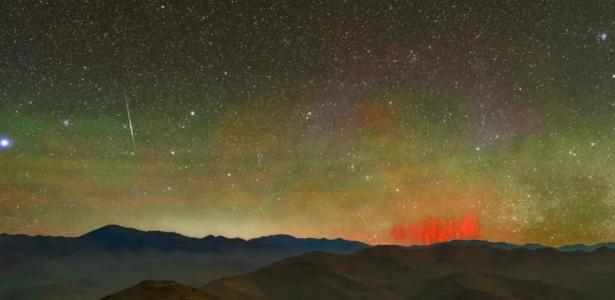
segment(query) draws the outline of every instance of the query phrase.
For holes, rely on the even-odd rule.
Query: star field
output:
[[[372,243],[429,243],[435,240],[464,237],[521,243],[535,242],[553,245],[615,240],[615,40],[615,4],[608,1],[503,1],[487,4],[446,1],[268,1],[259,4],[245,1],[9,1],[3,2],[0,15],[0,232],[73,236],[110,222],[145,229],[169,230],[199,237],[208,233],[247,237],[276,233],[356,239]]]

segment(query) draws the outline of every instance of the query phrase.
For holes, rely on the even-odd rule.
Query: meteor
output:
[[[136,145],[134,131],[133,124],[131,118],[130,108],[129,106],[130,102],[127,95],[126,89],[123,86],[123,93],[126,107],[127,115],[129,123],[129,127],[130,131],[132,144],[133,150],[132,155],[136,155]]]

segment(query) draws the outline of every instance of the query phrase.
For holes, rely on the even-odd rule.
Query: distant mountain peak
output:
[[[440,247],[461,247],[465,248],[472,247],[486,247],[505,250],[520,249],[535,250],[547,248],[552,248],[544,245],[530,243],[521,245],[522,244],[515,244],[503,242],[497,242],[482,240],[452,240],[449,241],[427,245],[413,245],[409,247],[412,248]]]
[[[138,233],[143,233],[143,231],[138,230],[138,229],[126,227],[119,225],[113,224],[109,224],[93,230],[81,236],[81,237],[103,235],[113,234]]]
[[[333,239],[321,237],[320,238],[310,237],[297,237],[292,235],[286,234],[274,234],[272,235],[263,236],[251,239],[248,241],[331,241],[346,242],[367,245],[367,244],[358,241],[348,240],[341,238],[333,238]]]
[[[277,234],[251,239],[248,241],[251,242],[285,248],[294,248],[315,251],[326,251],[340,253],[351,253],[355,251],[364,249],[369,247],[370,245],[356,241],[340,239],[312,238],[300,238],[285,234]]]
[[[297,239],[297,237],[287,234],[271,234],[273,235],[268,235],[260,237],[258,238],[284,238],[293,239]]]
[[[170,249],[200,251],[200,246],[197,239],[187,237],[173,232],[151,231],[142,231],[137,229],[125,227],[118,225],[107,225],[84,234],[76,239],[87,243],[91,245],[95,245],[100,246],[109,250],[116,250],[131,251],[137,249],[164,249],[169,250]]]

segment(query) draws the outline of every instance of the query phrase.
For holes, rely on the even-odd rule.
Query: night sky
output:
[[[246,237],[280,233],[318,237],[340,237],[374,243],[427,243],[455,238],[476,238],[519,243],[536,242],[552,245],[615,240],[615,1],[445,1],[167,1],[3,0],[0,6],[0,232],[74,236],[110,223],[150,230],[174,231],[192,236],[211,234]]]

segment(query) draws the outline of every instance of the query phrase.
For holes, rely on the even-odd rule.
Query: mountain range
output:
[[[187,287],[167,282],[157,283],[166,293],[166,297],[159,297],[160,293],[152,293],[152,282],[141,283],[129,289],[107,297],[103,300],[214,299],[232,300],[283,299],[375,299],[423,299],[428,300],[477,299],[481,300],[512,299],[615,299],[615,250],[603,247],[590,251],[563,251],[547,247],[518,247],[503,249],[502,244],[474,241],[467,242],[456,241],[425,247],[378,246],[364,249],[351,254],[336,254],[324,252],[314,252],[282,260],[253,272],[219,279],[194,290],[200,298],[168,296]]]
[[[610,299],[602,295],[615,295],[610,283],[615,277],[615,244],[575,245],[553,248],[536,244],[519,245],[481,241],[454,241],[426,246],[371,246],[360,242],[337,239],[298,238],[288,235],[273,235],[248,240],[209,235],[202,238],[193,238],[170,232],[145,231],[114,225],[108,225],[76,237],[55,237],[0,234],[0,300],[38,299],[42,300],[97,299],[109,295],[107,299],[296,299],[570,299],[582,296],[593,299]]]
[[[325,251],[333,253],[349,253],[369,246],[363,243],[338,239],[332,240],[294,237],[287,235],[274,235],[248,240],[209,235],[202,238],[193,238],[174,233],[155,231],[145,231],[114,225],[107,225],[78,237],[55,237],[0,234],[0,299],[14,300],[23,299],[96,299],[137,282],[149,279],[178,281],[190,284],[201,284],[218,278],[252,271],[281,259],[313,251]]]

